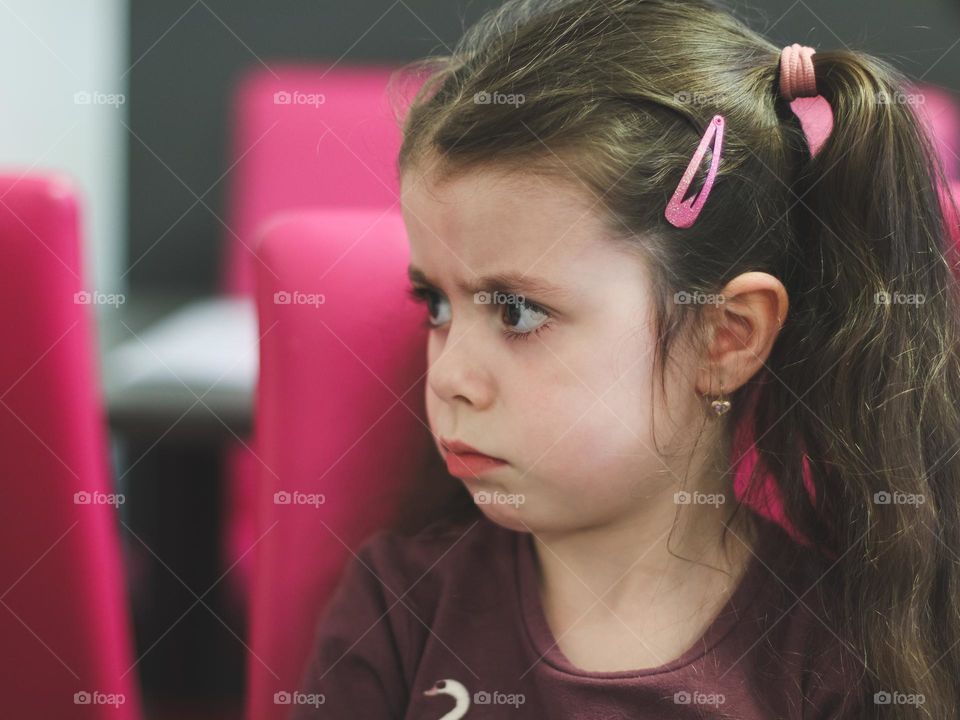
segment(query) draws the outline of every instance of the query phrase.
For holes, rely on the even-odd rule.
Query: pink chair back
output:
[[[960,217],[957,212],[960,207],[960,180],[953,180],[950,184],[948,192],[941,191],[941,201],[952,241],[952,245],[949,249],[952,253],[951,261],[955,264],[960,263]],[[957,267],[958,273],[960,275],[960,267]]]
[[[935,147],[943,163],[947,175],[950,180],[960,180],[960,107],[956,98],[944,89],[931,85],[921,85],[915,92],[922,96],[922,102],[918,100],[915,105],[921,119],[927,126]]]
[[[424,411],[426,340],[422,311],[406,295],[407,241],[402,219],[396,211],[349,210],[290,213],[269,224],[260,243],[256,297],[261,330],[260,371],[255,423],[261,465],[258,507],[258,537],[251,607],[247,718],[272,720],[284,717],[289,706],[274,704],[274,693],[299,689],[319,615],[350,554],[365,538],[391,520],[405,489],[413,487],[435,454]]]
[[[226,236],[223,285],[228,293],[245,293],[253,291],[255,256],[252,235],[258,225],[276,212],[298,207],[362,207],[387,209],[396,203],[400,188],[394,165],[400,146],[400,131],[387,95],[387,84],[394,67],[381,65],[354,66],[326,64],[322,65],[273,65],[271,70],[257,68],[240,81],[233,102],[232,161],[226,222],[231,230]]]
[[[393,67],[382,65],[351,66],[344,64],[272,64],[269,70],[258,67],[241,79],[233,99],[231,136],[232,142],[221,289],[232,294],[252,293],[256,265],[254,234],[256,227],[272,214],[296,207],[365,207],[385,209],[396,204],[399,188],[394,166],[401,138],[386,91]],[[253,556],[247,552],[256,538],[253,519],[255,485],[259,466],[255,451],[238,443],[226,447],[225,516],[222,545],[225,566],[234,568],[226,581],[231,602],[242,612],[246,604]]]
[[[122,571],[116,508],[103,501],[116,499],[109,475],[105,417],[99,391],[90,300],[82,280],[78,198],[69,183],[58,177],[0,175],[0,334],[5,340],[0,359],[0,478],[4,484],[0,516],[0,641],[6,661],[0,676],[0,694],[4,717],[68,718],[133,720],[140,717],[127,602]]]

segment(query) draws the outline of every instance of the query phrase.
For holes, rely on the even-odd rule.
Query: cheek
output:
[[[424,375],[424,381],[425,403],[425,410],[427,418],[427,423],[431,431],[435,437],[439,430],[436,424],[440,400],[431,389],[428,380],[428,376]],[[431,333],[427,341],[427,364],[425,369],[431,367],[438,353],[435,339],[433,338]],[[439,440],[435,438],[439,452]]]
[[[425,408],[428,425],[435,436],[439,429],[436,425],[437,417],[438,419],[439,399],[430,388],[429,383],[425,382]]]
[[[653,455],[651,366],[652,358],[633,355],[641,350],[638,343],[625,341],[620,345],[619,352],[591,352],[565,355],[562,363],[546,361],[550,371],[540,373],[535,381],[518,384],[517,392],[522,394],[524,453],[530,463],[536,462],[534,473],[553,478],[568,476],[588,480],[599,477],[613,478],[625,474],[635,475],[637,469],[648,465]]]

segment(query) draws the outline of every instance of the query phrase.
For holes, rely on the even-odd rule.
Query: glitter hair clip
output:
[[[721,115],[716,115],[712,119],[698,147],[665,210],[665,216],[670,223],[679,228],[688,228],[693,225],[700,213],[709,195],[714,183],[719,163],[725,126],[725,118]],[[702,188],[696,198],[684,199],[696,173],[701,164],[708,145],[715,136],[715,144],[712,151],[711,166]]]

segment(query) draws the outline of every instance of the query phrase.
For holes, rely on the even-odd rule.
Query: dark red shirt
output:
[[[761,518],[756,553],[732,596],[701,638],[679,658],[660,667],[630,671],[592,672],[573,667],[556,644],[540,602],[537,557],[529,534],[510,531],[482,517],[457,527],[434,526],[410,538],[382,531],[368,539],[345,568],[340,584],[321,618],[313,656],[291,719],[340,718],[424,720],[465,718],[690,719],[778,720],[861,718],[859,681],[864,671],[850,648],[833,633],[827,606],[816,585],[827,567],[774,523]]]

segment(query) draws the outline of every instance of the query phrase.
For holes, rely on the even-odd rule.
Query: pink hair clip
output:
[[[665,216],[670,223],[679,228],[688,228],[693,225],[700,213],[711,191],[717,172],[720,157],[725,126],[725,118],[721,115],[716,115],[712,119],[700,143],[665,210]],[[696,198],[684,199],[697,170],[702,162],[708,145],[715,136],[715,144],[713,148],[711,165],[702,188]]]

